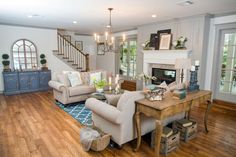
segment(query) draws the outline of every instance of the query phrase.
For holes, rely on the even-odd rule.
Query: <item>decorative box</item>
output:
[[[197,123],[193,121],[192,120],[192,125],[185,127],[181,124],[177,122],[179,121],[175,121],[173,124],[173,130],[178,130],[180,133],[180,139],[185,141],[186,143],[189,139],[190,140],[196,137],[197,133]]]
[[[174,130],[172,135],[168,137],[161,137],[160,153],[167,155],[167,153],[168,153],[178,148],[179,147],[180,139],[180,132],[178,130]],[[154,148],[155,146],[155,131],[152,132],[151,147]]]
[[[157,87],[152,90],[148,90],[144,91],[145,95],[145,98],[151,101],[155,101],[159,100],[159,101],[163,99],[164,93],[166,90],[165,88]]]

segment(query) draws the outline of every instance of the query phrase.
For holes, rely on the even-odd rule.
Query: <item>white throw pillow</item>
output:
[[[58,81],[64,85],[68,87],[70,86],[70,82],[67,75],[65,74],[57,74]]]
[[[79,72],[70,72],[72,73],[68,73],[67,75],[71,85],[71,87],[74,87],[82,84],[82,82],[79,74],[77,73]]]
[[[97,72],[95,73],[91,73],[90,76],[90,85],[94,85],[94,80],[98,81],[102,80],[102,73],[101,72]]]

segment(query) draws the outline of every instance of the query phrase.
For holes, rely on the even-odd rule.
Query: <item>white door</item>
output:
[[[236,29],[231,29],[229,30],[222,30],[220,35],[220,39],[219,56],[217,60],[218,60],[217,80],[216,89],[215,88],[216,96],[215,94],[216,99],[218,99],[231,102],[236,102]]]

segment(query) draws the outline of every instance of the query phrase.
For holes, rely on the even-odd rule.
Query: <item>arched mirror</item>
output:
[[[37,55],[37,51],[36,47],[34,43],[26,39],[21,39],[14,42],[12,48],[12,55],[13,59],[14,69],[33,69],[33,67],[37,67],[38,66]]]

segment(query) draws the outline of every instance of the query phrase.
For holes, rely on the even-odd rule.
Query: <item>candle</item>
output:
[[[112,78],[110,77],[109,77],[109,84],[110,86],[112,82]]]
[[[108,32],[105,32],[105,39],[107,42],[108,36]]]
[[[123,43],[126,39],[126,37],[124,33],[123,36]]]
[[[195,71],[195,66],[191,66],[191,71]]]
[[[195,66],[199,66],[199,60],[196,60],[195,62]]]
[[[119,74],[117,74],[115,80],[115,84],[118,84],[119,78]]]
[[[111,37],[111,42],[113,45],[114,41],[114,37]]]

